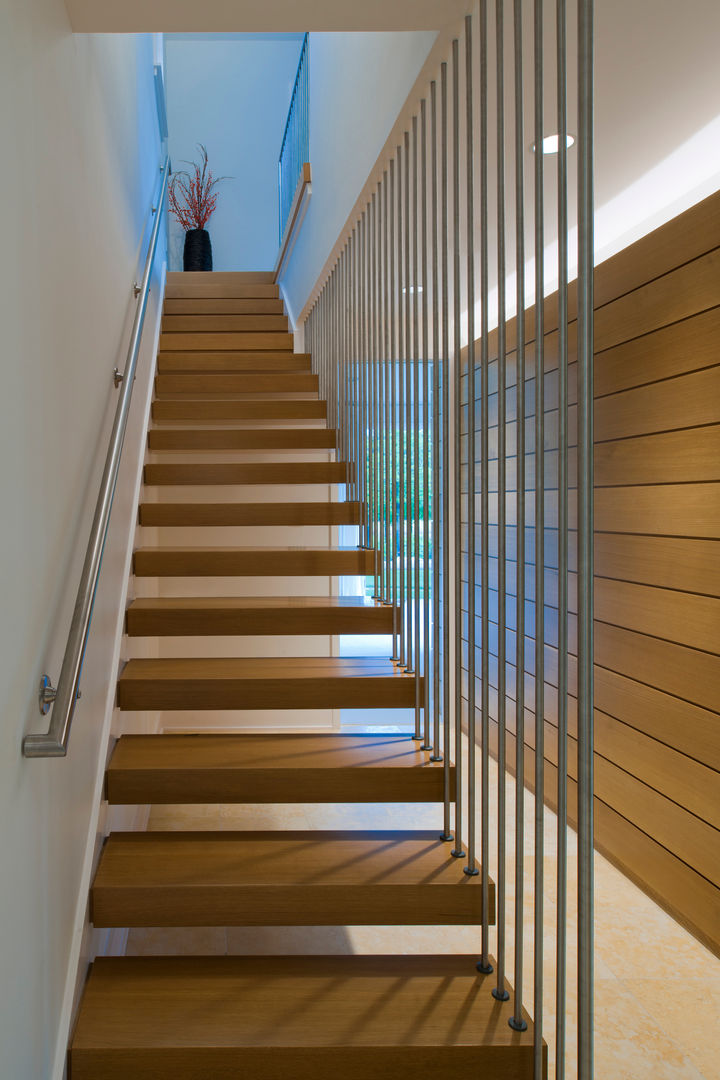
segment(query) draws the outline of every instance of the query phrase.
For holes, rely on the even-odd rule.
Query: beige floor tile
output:
[[[325,954],[345,954],[354,952],[352,941],[347,929],[343,927],[231,927],[227,928],[227,942],[228,952],[233,955],[284,955]]]
[[[293,804],[272,805],[256,804],[222,804],[219,808],[219,827],[224,830],[308,830],[311,826],[304,806]]]
[[[700,979],[683,979],[680,984],[674,979],[657,980],[653,979],[622,980],[623,985],[649,1014],[654,1022],[660,1025],[685,1052],[699,1070],[705,1080],[720,1080],[720,961],[716,961],[718,974]]]

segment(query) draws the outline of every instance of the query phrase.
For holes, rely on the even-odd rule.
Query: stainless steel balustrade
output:
[[[121,387],[85,557],[57,688],[53,689],[47,675],[41,684],[41,711],[45,714],[52,703],[52,716],[47,734],[28,734],[23,741],[24,757],[62,757],[66,755],[77,700],[103,555],[121,459],[150,288],[150,282],[161,224],[165,220],[162,212],[168,187],[169,163],[167,157],[161,167],[160,193],[153,198],[152,211],[154,218],[142,279],[136,288],[137,302],[125,367],[121,377],[116,374],[115,385]]]
[[[445,788],[441,836],[471,872],[477,843],[485,902],[477,967],[493,976],[486,989],[508,1005],[507,1023],[524,1031],[525,956],[531,953],[535,1078],[543,1077],[544,1039],[555,1043],[555,1080],[571,1072],[568,1057],[567,933],[575,912],[568,890],[568,622],[569,514],[568,283],[572,273],[571,227],[578,226],[578,702],[578,954],[577,1079],[593,1076],[593,726],[592,636],[593,80],[593,0],[574,0],[578,18],[577,71],[568,59],[566,0],[554,0],[554,35],[543,0],[481,1],[463,23],[376,180],[307,319],[306,332],[323,394],[335,393],[340,443],[356,466],[355,493],[366,509],[362,540],[380,553],[375,595],[393,605],[393,661],[426,685],[418,696],[412,732],[433,759],[443,761]],[[557,914],[554,932],[556,960],[552,987],[545,978],[545,722],[557,725]],[[567,85],[577,76],[577,222],[568,219]],[[546,608],[558,605],[558,696],[545,692]],[[560,144],[557,156],[545,159],[542,150],[549,115],[554,115]],[[557,256],[557,325],[543,302]],[[557,328],[558,399],[545,371],[556,365],[544,339]],[[549,519],[556,489],[558,506],[557,563],[553,564]],[[489,925],[490,877],[497,882],[497,929]],[[527,782],[534,787],[534,828],[526,832]],[[535,862],[533,875],[524,876],[525,841]],[[557,443],[545,411],[559,409]],[[524,45],[532,47],[532,71],[524,72]],[[530,941],[525,943],[526,905],[532,904]],[[548,573],[557,564],[557,599]],[[544,1013],[556,1013],[552,1030],[545,1028]],[[491,808],[496,810],[497,837],[491,836]],[[456,764],[456,791],[451,789],[451,758]],[[475,307],[481,331],[475,341]],[[512,86],[505,71],[512,58]]]
[[[304,164],[309,163],[309,36],[306,32],[304,37],[278,160],[279,239],[282,244],[288,219]]]

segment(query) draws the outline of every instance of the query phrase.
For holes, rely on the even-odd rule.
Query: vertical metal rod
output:
[[[543,0],[534,0],[534,142],[535,290],[535,556],[535,785],[534,965],[534,1074],[536,1078],[542,1077],[544,898],[544,563],[544,254],[544,179],[542,146],[543,142],[544,99],[543,92]]]
[[[509,993],[505,986],[506,938],[505,924],[506,914],[506,630],[506,362],[506,261],[505,234],[505,138],[504,87],[504,23],[503,0],[496,0],[496,114],[497,238],[498,346],[497,374],[498,386],[498,483],[497,487],[498,519],[498,702],[497,711],[498,733],[498,812],[497,951],[497,976],[494,996],[499,1000],[509,1000]]]
[[[389,214],[392,204],[389,188],[389,174],[387,168],[383,175],[383,225],[382,240],[383,250],[382,273],[383,285],[384,371],[384,506],[385,586],[383,594],[385,604],[394,604],[392,581],[391,513],[392,501],[391,476],[391,408],[392,334],[390,314],[389,265]]]
[[[448,747],[441,744],[441,721],[442,711],[441,688],[441,607],[440,575],[441,555],[440,465],[442,454],[441,446],[440,403],[440,331],[438,259],[437,90],[435,79],[430,85],[431,137],[431,244],[430,253],[432,284],[432,388],[431,399],[432,425],[432,485],[429,499],[432,511],[429,516],[432,532],[428,532],[426,554],[432,553],[433,645],[432,653],[433,663],[433,687],[432,700],[433,714],[432,761],[439,761],[448,756]]]
[[[376,255],[378,250],[378,206],[376,192],[373,190],[370,202],[370,245],[368,255],[368,263],[370,294],[370,399],[369,403],[370,417],[370,482],[372,486],[372,537],[370,545],[375,557],[375,571],[372,583],[372,599],[380,600],[380,584],[378,578],[378,563],[380,508],[378,477],[378,441],[379,437],[378,408],[378,280]]]
[[[440,838],[448,842],[453,839],[451,831],[451,731],[450,566],[450,430],[450,371],[448,241],[448,110],[447,62],[441,63],[441,235],[440,239],[441,277],[441,370],[442,396],[440,408],[442,417],[441,434],[442,460],[442,620],[443,625],[442,664],[444,781],[443,832]]]
[[[475,567],[476,531],[475,490],[476,427],[475,414],[476,385],[475,324],[475,270],[474,155],[472,16],[465,17],[465,92],[466,166],[466,193],[467,323],[468,333],[467,356],[467,543],[468,679],[467,702],[468,750],[468,862],[464,872],[470,877],[479,874],[476,864],[476,794],[477,788],[476,765],[476,636]]]
[[[412,337],[411,260],[410,213],[411,158],[410,153],[410,133],[405,131],[405,184],[404,227],[405,239],[404,250],[405,340],[405,436],[404,440],[405,462],[405,579],[406,588],[405,611],[406,670],[409,674],[414,672],[413,661],[412,595],[412,445],[412,360],[414,344]],[[415,725],[414,737],[418,738],[420,733]]]
[[[414,591],[413,618],[415,669],[415,738],[423,738],[421,730],[421,680],[423,669],[423,651],[425,646],[421,641],[421,588],[420,565],[421,550],[420,541],[420,372],[421,344],[419,326],[419,245],[420,213],[418,183],[418,117],[413,115],[412,125],[413,175],[412,212],[412,293],[413,323],[412,438],[413,544],[413,581]],[[422,746],[426,746],[427,740],[423,740]]]
[[[389,233],[389,320],[391,337],[390,358],[391,474],[391,548],[392,572],[393,638],[392,659],[397,662],[400,658],[399,646],[398,591],[398,532],[397,509],[398,494],[397,471],[398,437],[397,398],[397,375],[399,364],[399,353],[396,323],[396,215],[397,209],[395,201],[395,160],[391,158],[389,177],[389,200],[390,204]],[[399,160],[400,147],[397,147],[397,155]]]
[[[488,59],[487,0],[480,0],[479,17],[480,75],[479,93],[480,107],[480,215],[481,373],[480,406],[481,440],[480,512],[481,524],[481,807],[481,864],[483,905],[481,935],[481,957],[477,969],[488,975],[493,970],[489,957],[489,735],[490,728],[489,675],[489,450],[488,376],[489,358],[489,252],[488,229]]]
[[[514,941],[514,991],[513,1014],[508,1023],[516,1031],[527,1030],[527,1024],[522,1013],[523,988],[524,916],[524,852],[525,840],[524,817],[525,808],[524,789],[525,693],[525,476],[525,208],[524,153],[523,17],[521,0],[514,0],[515,150],[516,310],[516,523],[517,549],[516,602],[516,748],[515,769],[516,789],[515,812],[515,898]]]
[[[593,501],[594,397],[594,81],[594,0],[578,0],[578,409],[578,813],[578,1080],[592,1080],[594,1065],[593,1008],[594,955],[593,948],[594,916],[594,748],[593,595],[594,573],[593,549],[594,529]]]
[[[566,1015],[567,899],[567,771],[568,767],[567,724],[568,603],[567,586],[568,552],[568,442],[567,419],[568,381],[568,317],[567,296],[568,284],[567,119],[566,24],[566,0],[556,0],[557,94],[557,113],[559,144],[558,159],[558,355],[559,381],[558,412],[558,779],[557,806],[556,959],[556,1078],[565,1080]]]
[[[463,676],[462,633],[463,628],[462,611],[463,576],[462,565],[462,520],[461,503],[462,439],[461,434],[462,414],[461,326],[460,209],[459,124],[459,41],[454,39],[452,45],[452,93],[453,223],[452,243],[453,257],[453,288],[454,386],[454,449],[453,462],[454,484],[455,598],[455,706],[454,711],[456,772],[455,821],[455,845],[450,854],[458,858],[465,857],[462,845],[463,815],[462,740],[462,692]]]
[[[408,664],[406,550],[406,535],[407,501],[405,455],[406,451],[405,372],[408,352],[406,275],[405,268],[405,251],[407,244],[406,209],[405,200],[407,180],[407,133],[398,154],[398,324],[400,347],[398,373],[398,464],[399,503],[398,507],[399,525],[400,663],[405,669]]]
[[[424,680],[421,704],[423,711],[423,749],[433,751],[430,730],[430,713],[431,667],[433,655],[430,625],[430,596],[429,505],[430,501],[429,478],[430,455],[434,453],[429,427],[429,328],[428,305],[427,152],[427,110],[425,98],[421,102],[421,147],[420,170],[421,192],[420,208],[421,226],[421,249],[420,268],[422,348],[422,447],[418,444],[418,451],[422,464],[422,520],[421,551],[423,590],[422,603],[423,625],[423,676]]]

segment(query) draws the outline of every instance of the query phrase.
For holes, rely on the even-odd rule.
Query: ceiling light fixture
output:
[[[544,137],[542,147],[543,154],[548,155],[558,153],[560,140],[559,134],[554,134]],[[566,134],[566,145],[569,149],[575,142],[574,135]],[[532,151],[535,152],[535,144],[533,143],[531,147]]]

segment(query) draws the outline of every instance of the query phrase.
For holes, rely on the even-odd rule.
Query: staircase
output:
[[[109,804],[357,803],[353,829],[342,831],[280,831],[112,833],[106,842],[91,891],[91,916],[97,927],[444,925],[480,924],[482,914],[481,878],[468,876],[435,831],[364,830],[362,803],[442,803],[444,771],[410,736],[280,732],[204,731],[214,711],[415,707],[415,680],[389,660],[324,656],[317,643],[340,634],[388,634],[393,624],[391,607],[363,599],[327,595],[329,579],[374,572],[374,552],[328,546],[290,546],[307,530],[361,522],[362,506],[336,500],[352,466],[334,459],[335,433],[327,428],[309,355],[293,353],[293,340],[272,274],[169,274],[139,523],[162,539],[134,552],[135,581],[170,579],[158,596],[138,596],[127,609],[127,639],[157,639],[159,656],[129,659],[118,680],[118,705],[127,712],[197,713],[193,733],[121,736],[107,768],[106,795]],[[481,1077],[529,1080],[533,1072],[533,1035],[509,1028],[510,1006],[491,997],[492,977],[478,974],[475,955],[318,955],[312,956],[188,956],[100,958],[92,965],[70,1049],[70,1080],[230,1080],[320,1080],[341,1075],[348,1080],[391,1078],[402,1068],[417,1080]],[[228,536],[226,543],[182,544],[187,529]],[[308,642],[307,655],[286,656],[278,646],[289,634]],[[254,546],[232,546],[234,529],[255,529]],[[301,579],[308,596],[282,595],[290,579]],[[237,649],[212,655],[215,639],[237,640]],[[291,501],[272,498],[278,484],[298,491]],[[258,639],[266,642],[266,656],[242,655]],[[172,547],[164,542],[167,528],[180,533]]]

